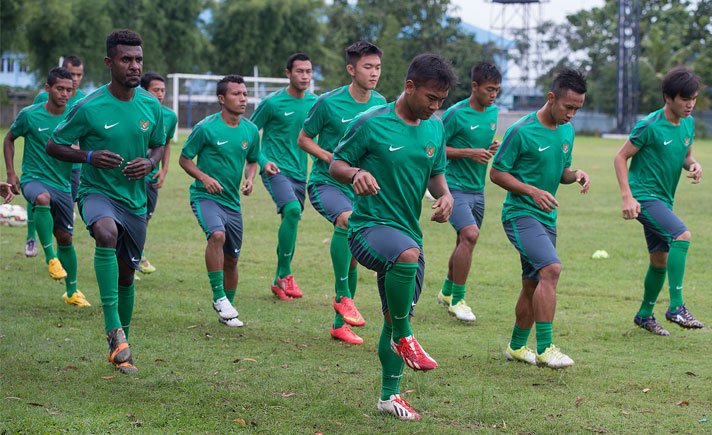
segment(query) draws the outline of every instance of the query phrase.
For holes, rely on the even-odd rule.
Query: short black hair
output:
[[[116,51],[116,46],[120,45],[137,46],[141,46],[143,42],[139,34],[127,29],[118,29],[120,30],[115,30],[108,35],[106,41],[106,55],[112,59]]]
[[[54,85],[58,79],[67,79],[72,80],[72,74],[67,68],[63,67],[53,67],[49,72],[47,78],[47,83],[50,87]]]
[[[444,58],[436,54],[427,53],[418,55],[412,60],[407,72],[406,81],[410,80],[417,86],[425,84],[429,82],[433,82],[438,86],[442,88],[450,89],[458,84],[458,80],[451,67],[450,63]]]
[[[551,91],[558,97],[564,96],[567,90],[571,90],[578,94],[585,94],[587,91],[586,79],[582,72],[578,71],[579,70],[565,68],[557,71],[556,76],[552,84]]]
[[[363,57],[369,55],[377,55],[382,58],[383,53],[381,49],[373,43],[366,41],[359,41],[349,46],[345,49],[346,59],[347,65],[351,65],[355,67],[358,61]]]
[[[142,75],[140,80],[140,84],[141,88],[148,90],[151,82],[157,80],[165,83],[165,78],[159,74],[155,72],[147,72]]]
[[[497,84],[502,82],[502,75],[497,66],[490,62],[480,61],[474,65],[471,71],[471,81],[476,82],[480,85],[489,82]]]
[[[308,55],[304,53],[294,53],[288,57],[286,64],[286,69],[291,72],[295,61],[311,61]]]
[[[73,55],[68,55],[64,57],[62,64],[62,67],[66,67],[70,65],[73,66],[77,67],[82,65],[82,61],[81,60],[78,56],[71,54]]]
[[[692,71],[683,67],[677,67],[668,72],[664,77],[662,83],[662,92],[664,97],[666,95],[672,99],[679,95],[684,98],[691,98],[699,91],[700,83],[699,77]]]
[[[227,91],[228,83],[239,83],[237,84],[245,83],[244,79],[242,76],[235,74],[231,74],[223,77],[217,84],[216,91],[216,95],[221,95],[225,96]]]

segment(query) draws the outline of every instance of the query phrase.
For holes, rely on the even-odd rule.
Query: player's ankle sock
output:
[[[43,249],[47,263],[52,259],[57,257],[53,247],[52,233],[53,227],[53,221],[49,206],[35,206],[35,224],[40,243]]]
[[[28,201],[27,204],[27,240],[34,239],[35,237],[35,227],[34,208],[33,204]]]
[[[77,258],[75,249],[73,244],[65,246],[58,246],[57,257],[67,273],[67,277],[65,278],[65,282],[67,297],[71,297],[75,292],[77,288]]]
[[[343,318],[339,313],[335,313],[334,321],[333,326],[334,329],[337,329],[341,327],[345,324],[345,322]]]
[[[224,290],[225,295],[232,305],[234,302],[234,298],[236,294],[236,289],[234,290]]]
[[[453,281],[446,277],[441,290],[444,296],[451,296],[453,291]]]
[[[452,289],[452,296],[453,296],[451,304],[453,306],[459,302],[460,300],[464,299],[466,286],[465,285],[461,285],[453,284]]]
[[[690,242],[685,240],[675,240],[671,242],[670,248],[668,253],[667,264],[668,279],[669,285],[670,303],[669,307],[671,311],[677,311],[684,303],[682,295],[683,280],[684,276],[687,252],[689,248]]]
[[[121,328],[121,322],[118,312],[118,263],[116,257],[116,250],[112,248],[95,247],[94,266],[101,300],[106,332],[108,332],[115,328]]]
[[[214,302],[221,298],[226,296],[223,285],[223,271],[222,270],[218,271],[208,271],[208,276],[213,296],[213,302]]]
[[[400,379],[403,373],[404,363],[402,359],[392,352],[390,347],[391,337],[393,333],[391,324],[390,326],[384,319],[384,323],[379,341],[378,350],[378,354],[382,367],[381,400],[389,400],[391,395],[399,394]]]
[[[349,269],[348,274],[348,285],[351,299],[354,299],[358,284],[358,267],[354,267]]]
[[[118,313],[122,327],[128,341],[130,325],[132,317],[134,303],[135,289],[133,282],[130,286],[124,286],[118,285]]]
[[[292,274],[291,266],[291,262],[294,252],[296,241],[298,225],[301,215],[301,207],[298,200],[293,200],[284,205],[281,211],[282,215],[282,221],[279,228],[278,235],[278,267],[277,274],[281,279]]]
[[[395,264],[386,272],[385,281],[385,292],[393,330],[393,339],[396,343],[400,338],[402,338],[412,335],[409,320],[409,313],[412,305],[415,288],[416,275],[418,267],[418,263],[404,263],[400,262]]]
[[[145,259],[145,251],[142,250],[141,255],[142,260],[144,257]]]
[[[552,343],[552,322],[536,322],[537,353],[542,354]]]
[[[530,334],[531,328],[527,329],[517,327],[515,323],[513,330],[512,335],[510,342],[510,348],[515,351],[520,349],[527,344],[528,338]]]
[[[330,251],[335,279],[335,285],[336,301],[340,302],[342,297],[350,297],[348,278],[348,272],[351,259],[350,251],[348,246],[347,233],[347,229],[335,226],[330,246]]]
[[[654,306],[665,282],[666,270],[665,268],[659,268],[650,264],[644,280],[644,293],[642,302],[637,316],[644,317],[649,317],[653,315]]]

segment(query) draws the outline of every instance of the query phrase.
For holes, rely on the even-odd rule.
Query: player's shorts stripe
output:
[[[524,248],[520,238],[519,231],[516,224],[515,219],[512,219],[511,222],[512,227],[516,242],[523,257],[531,264],[533,264],[529,258]]]
[[[641,213],[643,213],[647,218],[655,227],[661,234],[665,235],[666,238],[668,238],[668,243],[672,240],[672,236],[666,229],[659,225],[659,224],[649,212],[644,208],[642,208]]]

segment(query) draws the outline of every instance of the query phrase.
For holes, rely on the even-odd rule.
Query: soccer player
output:
[[[333,152],[352,119],[369,108],[387,103],[385,98],[374,90],[380,77],[382,51],[371,42],[359,41],[346,48],[346,69],[351,78],[351,84],[338,88],[319,97],[310,112],[299,135],[298,146],[312,155],[314,159],[308,185],[309,198],[315,209],[335,226],[331,242],[330,251],[334,274],[336,296],[334,302],[335,317],[330,333],[333,338],[354,344],[363,344],[363,339],[353,332],[348,325],[363,326],[366,322],[355,306],[353,301],[357,286],[357,263],[349,251],[347,236],[348,220],[351,213],[354,195],[352,186],[339,183],[329,175],[329,165],[333,157]],[[318,136],[319,144],[313,139]]]
[[[478,239],[485,209],[484,188],[488,163],[498,148],[499,142],[493,140],[497,125],[498,108],[493,104],[499,91],[502,75],[494,64],[487,62],[477,62],[471,70],[472,92],[470,96],[450,107],[443,115],[447,159],[446,178],[451,193],[454,199],[454,204],[450,222],[457,234],[455,247],[448,262],[448,272],[437,300],[448,307],[449,314],[463,321],[474,322],[477,318],[465,301],[466,283],[472,260],[472,253]]]
[[[59,159],[71,162],[84,162],[78,196],[80,214],[96,243],[94,266],[101,298],[109,351],[109,360],[121,373],[132,374],[137,372],[128,342],[129,330],[134,306],[134,272],[138,269],[146,232],[146,195],[144,177],[153,170],[161,159],[165,142],[164,126],[160,104],[151,94],[138,87],[143,65],[142,41],[139,35],[130,30],[114,30],[107,36],[105,64],[111,75],[111,82],[93,92],[76,104],[55,130],[47,144],[47,153]],[[77,150],[69,146],[78,142],[81,149]]]
[[[65,303],[81,307],[90,306],[83,293],[77,289],[77,258],[72,238],[73,234],[73,222],[74,202],[70,192],[70,182],[72,165],[48,156],[45,150],[45,146],[52,132],[63,118],[68,100],[73,91],[72,77],[69,71],[62,67],[55,67],[49,72],[45,88],[49,97],[44,103],[34,104],[22,110],[4,138],[4,154],[9,183],[13,186],[14,193],[22,193],[29,203],[28,209],[34,209],[37,233],[45,255],[51,277],[56,280],[65,278],[66,292],[63,296]],[[21,136],[25,138],[25,142],[22,161],[22,179],[18,178],[13,166],[14,152],[14,141]],[[52,238],[53,233],[56,238],[58,247],[55,253]]]
[[[285,72],[289,82],[288,86],[266,96],[260,103],[251,117],[251,121],[263,130],[262,141],[262,152],[265,158],[279,166],[280,171],[271,175],[262,170],[261,175],[263,183],[276,205],[282,219],[278,232],[277,261],[277,269],[270,289],[279,299],[286,300],[302,297],[302,293],[293,276],[291,266],[295,248],[298,226],[305,200],[307,171],[307,154],[298,147],[297,140],[304,121],[317,97],[306,91],[312,79],[312,65],[308,55],[301,53],[295,53],[288,58]]]
[[[242,116],[247,104],[247,90],[243,77],[236,75],[227,75],[217,83],[217,97],[221,107],[221,111],[206,118],[196,125],[183,147],[179,161],[180,166],[196,180],[190,187],[190,200],[192,209],[207,239],[205,258],[207,272],[213,295],[213,306],[220,322],[229,326],[244,326],[233,305],[238,282],[238,261],[242,244],[242,217],[240,203],[240,192],[246,195],[251,194],[259,160],[267,174],[277,174],[278,170],[274,163],[261,160],[259,131],[254,124]],[[245,181],[240,188],[240,180],[244,167]],[[197,156],[197,165],[191,160]]]
[[[644,292],[641,306],[633,321],[636,325],[657,335],[668,337],[669,333],[653,317],[653,308],[665,282],[666,272],[668,276],[670,303],[665,315],[666,319],[684,328],[703,328],[703,323],[695,319],[686,307],[682,295],[686,259],[692,233],[673,211],[674,197],[682,169],[688,171],[693,184],[700,183],[702,176],[702,167],[692,155],[692,147],[695,134],[694,120],[690,115],[695,105],[700,85],[699,78],[692,72],[683,68],[675,68],[666,74],[662,82],[664,107],[651,113],[636,124],[628,139],[615,157],[614,164],[622,196],[622,215],[624,219],[636,219],[642,224],[648,248],[650,262],[644,281]],[[630,169],[626,164],[631,159]]]
[[[165,95],[166,90],[164,77],[154,72],[147,72],[141,78],[141,87],[156,97],[161,104],[161,108],[163,113],[164,129],[166,136],[166,141],[163,156],[159,165],[149,174],[145,177],[145,184],[147,199],[147,211],[146,216],[147,226],[152,216],[156,206],[158,198],[158,189],[162,187],[167,173],[170,159],[170,142],[175,133],[177,121],[177,116],[173,111],[162,105]],[[139,263],[139,269],[142,273],[149,274],[155,272],[156,268],[146,259],[144,251],[142,252],[141,259]]]
[[[445,223],[452,212],[453,199],[448,189],[444,174],[446,161],[443,140],[443,125],[439,119],[431,117],[440,106],[457,80],[446,59],[432,54],[422,54],[415,57],[409,66],[403,93],[395,102],[373,108],[356,118],[336,148],[329,174],[340,183],[352,184],[356,195],[353,212],[349,218],[349,246],[355,258],[365,267],[376,271],[384,321],[377,352],[382,365],[381,396],[377,404],[378,409],[405,420],[419,420],[421,416],[399,395],[404,363],[416,370],[434,370],[438,364],[419,345],[412,332],[409,319],[420,296],[425,266],[422,245],[422,233],[418,221],[426,188],[437,198],[431,220]]]
[[[571,184],[576,182],[582,185],[581,193],[587,193],[590,183],[589,176],[582,170],[571,170],[574,131],[569,122],[583,105],[586,91],[586,80],[580,72],[569,69],[559,70],[542,108],[524,117],[508,129],[495,156],[490,173],[491,181],[508,191],[502,210],[502,221],[507,237],[520,254],[522,269],[522,287],[515,309],[516,319],[511,340],[505,353],[508,359],[555,368],[572,366],[575,362],[552,343],[552,326],[556,303],[556,287],[561,270],[561,262],[556,252],[556,220],[558,203],[555,198],[559,184]],[[533,322],[536,323],[536,354],[526,345]]]

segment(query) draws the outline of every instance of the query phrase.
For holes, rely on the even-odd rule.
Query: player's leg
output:
[[[508,360],[521,361],[530,364],[536,364],[536,355],[532,349],[527,346],[528,339],[534,322],[533,305],[533,296],[538,283],[536,279],[523,277],[521,291],[515,307],[515,324],[513,328],[511,340],[507,347],[505,354]],[[531,267],[526,260],[522,258],[523,276],[529,275]]]
[[[26,199],[34,204],[36,230],[41,245],[43,249],[50,276],[54,279],[58,280],[66,277],[67,274],[56,254],[53,243],[53,235],[54,221],[51,210],[52,190],[48,185],[39,181],[30,181],[22,185],[22,192]]]
[[[146,218],[148,227],[148,225],[154,213],[158,198],[158,190],[153,186],[153,182],[149,180],[144,180],[145,184],[147,200],[146,208],[147,208]],[[149,274],[155,272],[156,268],[151,264],[145,256],[145,249],[141,254],[141,258],[139,271],[145,274]]]
[[[25,252],[26,257],[33,257],[37,255],[36,238],[35,240],[36,234],[34,212],[34,208],[33,204],[29,201],[27,201],[27,230]]]
[[[77,289],[77,271],[78,267],[76,251],[73,242],[73,226],[74,202],[70,192],[62,192],[52,188],[52,201],[51,205],[54,222],[54,234],[58,244],[57,255],[60,262],[66,271],[67,275],[65,282],[66,291],[63,296],[65,303],[81,307],[91,306],[82,292]]]
[[[225,226],[225,242],[222,247],[223,257],[223,286],[225,294],[229,302],[234,306],[234,298],[236,293],[238,282],[238,261],[241,250],[242,242],[242,217],[241,212],[221,206],[226,217]],[[236,317],[229,319],[218,318],[221,322],[227,325],[236,327],[243,326],[243,322]]]

